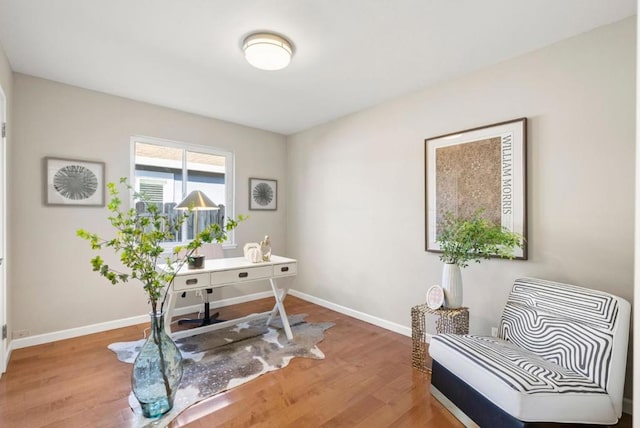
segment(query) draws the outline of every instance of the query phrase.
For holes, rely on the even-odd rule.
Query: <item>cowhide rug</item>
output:
[[[161,418],[154,420],[143,417],[140,407],[132,392],[129,397],[129,402],[136,416],[135,427],[165,427],[181,412],[188,407],[204,399],[254,379],[265,373],[286,367],[292,358],[301,357],[323,359],[324,355],[316,345],[324,338],[324,331],[335,323],[308,323],[304,320],[306,314],[288,316],[294,338],[291,342],[287,340],[279,319],[275,319],[270,326],[266,326],[266,319],[260,319],[219,330],[200,334],[177,340],[176,343],[183,356],[184,374],[174,402],[174,408]],[[108,346],[122,362],[133,364],[139,350],[145,342],[145,338],[139,341],[114,343]]]

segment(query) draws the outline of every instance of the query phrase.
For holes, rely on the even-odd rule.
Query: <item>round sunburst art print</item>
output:
[[[95,206],[104,206],[104,201],[103,183],[104,181],[104,164],[100,162],[77,161],[52,158],[45,158],[47,177],[47,190],[46,201],[48,205],[72,205]]]
[[[62,168],[55,173],[53,180],[53,184],[54,188],[62,197],[73,200],[84,200],[89,198],[96,192],[98,184],[98,180],[95,174],[89,169],[83,166],[77,165],[69,165]]]
[[[249,208],[252,210],[277,210],[277,181],[269,179],[250,178],[249,195],[250,201]]]

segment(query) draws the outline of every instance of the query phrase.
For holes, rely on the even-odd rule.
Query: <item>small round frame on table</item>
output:
[[[443,305],[444,301],[444,293],[443,288],[439,285],[432,285],[428,290],[426,294],[426,303],[429,308],[433,310],[439,309]]]

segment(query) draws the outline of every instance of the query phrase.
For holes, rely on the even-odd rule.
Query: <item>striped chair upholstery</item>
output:
[[[619,311],[618,301],[614,296],[579,287],[542,280],[525,278],[516,280],[502,316],[500,331],[501,338],[558,365],[583,376],[599,386],[603,391],[607,386],[613,349],[614,330]],[[582,385],[576,385],[575,392],[583,391]],[[575,389],[568,387],[562,391],[568,392]]]
[[[547,393],[578,393],[587,392],[599,394],[606,394],[606,390],[590,379],[570,369],[554,363],[532,352],[526,350],[506,341],[490,337],[484,337],[469,335],[442,334],[434,338],[435,342],[440,342],[462,354],[486,370],[516,391],[528,394]]]
[[[516,420],[577,423],[615,423],[621,415],[630,309],[628,302],[616,296],[571,285],[531,278],[523,278],[515,281],[502,316],[498,338],[477,336],[438,335],[432,338],[429,351],[436,364],[471,387]],[[438,378],[435,367],[432,381]]]

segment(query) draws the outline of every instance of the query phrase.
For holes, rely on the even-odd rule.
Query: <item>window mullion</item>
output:
[[[187,196],[188,173],[187,158],[187,150],[183,148],[182,153],[182,194],[181,201]],[[188,241],[188,221],[185,221],[182,226],[182,234],[183,238],[182,241],[184,242]]]

